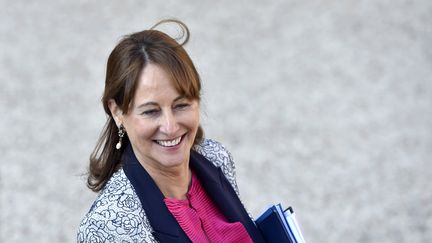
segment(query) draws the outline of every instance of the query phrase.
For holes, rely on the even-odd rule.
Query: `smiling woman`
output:
[[[233,162],[229,152],[218,142],[203,138],[203,132],[200,126],[200,78],[192,62],[183,47],[189,38],[189,30],[182,22],[175,20],[163,20],[150,29],[135,33],[124,37],[111,53],[108,59],[105,89],[102,101],[107,117],[107,122],[96,147],[90,158],[88,188],[100,193],[93,205],[80,224],[77,242],[263,242],[261,234],[249,216],[239,198]],[[160,24],[166,23],[176,24],[181,27],[185,36],[185,41],[180,44],[166,34],[154,29]]]
[[[190,150],[195,140],[199,124],[199,103],[197,99],[189,98],[179,93],[173,86],[171,79],[160,65],[149,63],[143,70],[138,79],[138,86],[136,90],[134,99],[127,113],[123,112],[113,99],[109,100],[109,105],[111,113],[118,127],[123,125],[125,129],[136,157],[141,164],[152,177],[165,196],[172,197],[183,197],[186,191],[182,192],[178,192],[165,187],[164,180],[168,177],[178,177],[177,182],[178,186],[184,185],[186,189],[190,180],[188,163],[190,154]],[[165,171],[164,175],[160,176],[160,171]],[[178,172],[186,176],[177,176]]]
[[[126,116],[130,111],[130,107],[143,104],[135,104],[135,99],[137,96],[137,88],[140,84],[144,73],[150,73],[144,68],[150,64],[156,65],[165,72],[164,74],[165,81],[169,81],[171,86],[181,95],[190,100],[200,102],[200,93],[201,89],[200,78],[190,58],[182,46],[189,40],[189,30],[182,22],[175,20],[163,20],[150,29],[132,34],[124,38],[114,49],[111,53],[108,59],[104,93],[102,99],[104,109],[108,116],[107,122],[97,146],[91,156],[90,161],[90,172],[88,180],[89,188],[95,191],[99,191],[105,184],[111,176],[114,171],[118,170],[120,163],[120,156],[125,148],[125,146],[120,147],[120,152],[113,148],[118,143],[117,136],[119,130],[123,132],[123,127],[121,122],[116,122],[112,113],[112,109],[116,108],[118,112],[124,113]],[[170,23],[178,24],[182,29],[185,36],[185,40],[181,45],[166,34],[155,29],[159,24]],[[193,143],[198,144],[203,137],[203,130],[199,126]],[[127,144],[130,138],[127,134],[123,139],[123,143]]]

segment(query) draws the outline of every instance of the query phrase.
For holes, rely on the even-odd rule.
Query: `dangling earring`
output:
[[[118,131],[119,140],[117,144],[116,145],[116,149],[120,150],[119,149],[121,148],[122,144],[122,138],[124,137],[125,131],[124,126],[121,124]]]

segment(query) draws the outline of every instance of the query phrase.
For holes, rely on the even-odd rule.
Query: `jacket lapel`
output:
[[[248,214],[233,188],[221,170],[199,153],[192,151],[191,153],[190,166],[194,171],[209,196],[218,207],[223,215],[227,218],[229,222],[241,222],[248,232],[254,242],[265,242],[260,232],[250,218]]]
[[[129,179],[139,198],[146,215],[154,232],[152,232],[156,239],[160,242],[191,242],[167,208],[163,200],[164,196],[148,173],[146,171],[139,162],[133,152],[131,145],[129,144],[125,150],[122,157],[123,169],[128,179]]]

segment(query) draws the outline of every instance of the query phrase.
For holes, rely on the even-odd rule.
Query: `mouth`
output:
[[[181,136],[176,138],[175,138],[171,140],[154,140],[156,143],[164,147],[172,147],[176,146],[181,143],[181,142],[183,139],[184,135]]]

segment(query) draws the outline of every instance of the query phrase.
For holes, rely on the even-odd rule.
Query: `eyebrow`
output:
[[[158,104],[158,103],[153,101],[149,101],[149,102],[144,103],[140,105],[137,107],[138,109],[141,108],[148,106],[157,106]],[[186,96],[185,95],[181,95],[177,97],[173,100],[173,102],[177,102],[179,100],[186,98]]]

